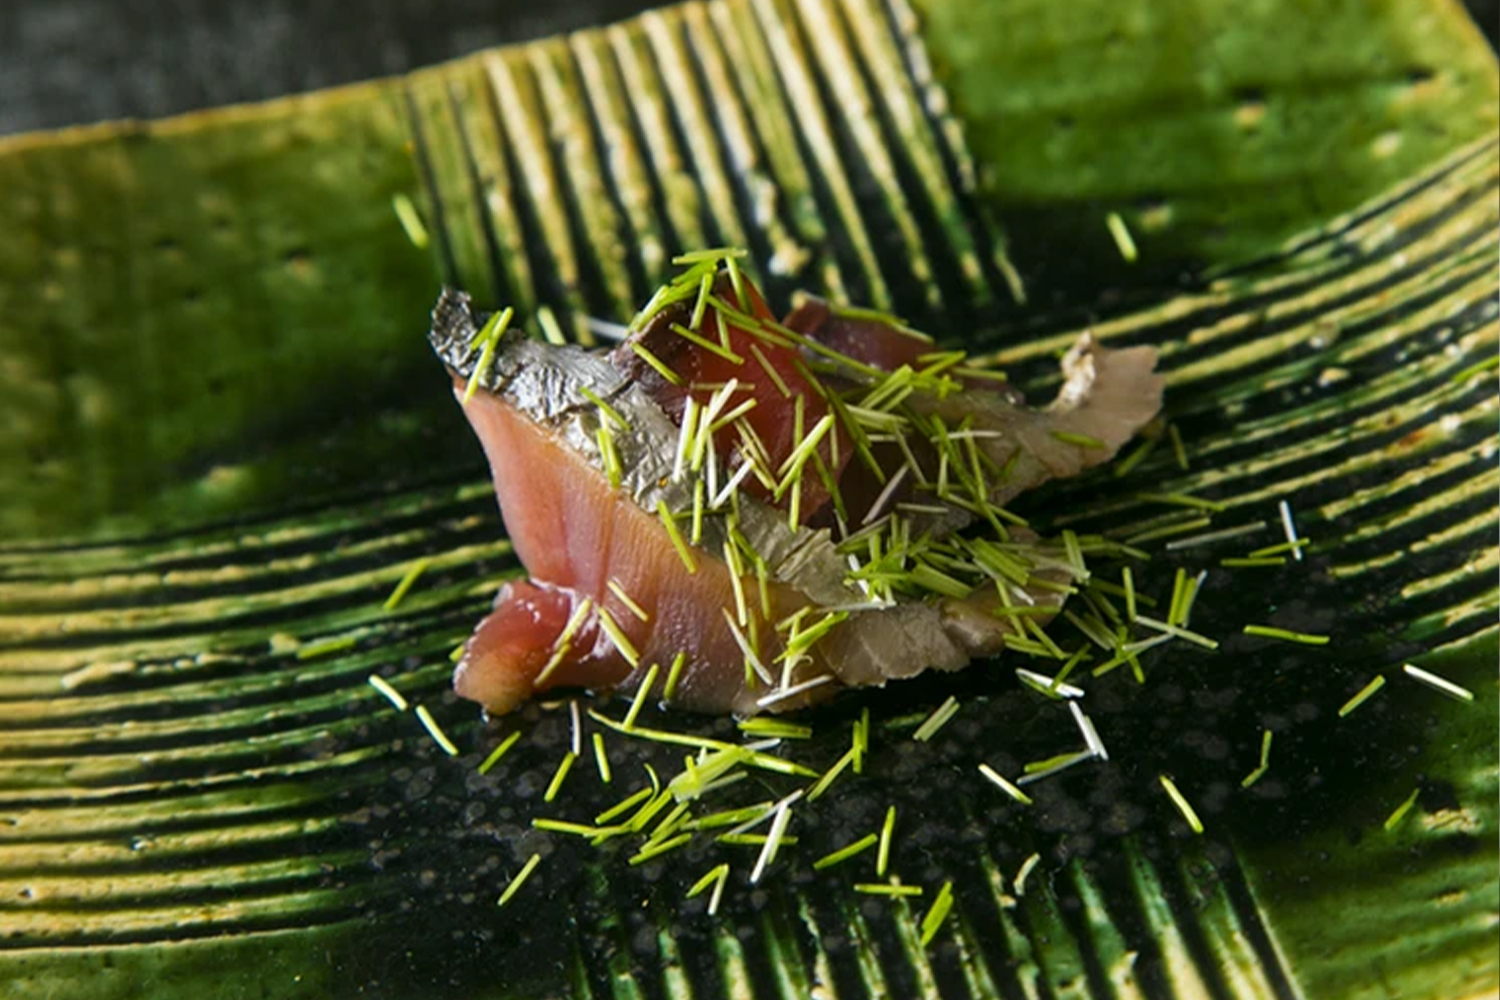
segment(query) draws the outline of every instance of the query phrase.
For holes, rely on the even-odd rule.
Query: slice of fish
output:
[[[454,677],[457,691],[498,714],[551,687],[636,688],[653,664],[661,677],[676,657],[684,662],[672,702],[694,710],[749,714],[792,709],[829,697],[844,687],[883,683],[931,668],[953,670],[1002,649],[1013,622],[995,609],[1019,601],[1057,609],[1066,573],[1031,534],[1012,529],[1009,543],[1034,567],[1027,585],[976,586],[968,595],[872,599],[836,547],[834,534],[856,527],[806,516],[793,524],[767,492],[737,491],[722,508],[704,507],[701,475],[684,474],[677,456],[680,422],[693,377],[716,383],[727,370],[688,341],[663,340],[661,326],[650,327],[656,346],[691,376],[677,386],[646,371],[620,348],[612,359],[573,347],[552,347],[511,331],[497,342],[489,370],[477,372],[476,337],[483,323],[465,294],[449,290],[435,307],[430,342],[451,373],[460,399],[471,377],[479,384],[464,408],[491,464],[502,517],[530,580],[508,583],[468,643]],[[978,430],[990,463],[1010,474],[987,487],[998,504],[1033,484],[1103,461],[1159,410],[1161,385],[1150,349],[1107,352],[1085,338],[1064,361],[1065,388],[1047,410],[1024,410],[1009,390],[914,394],[906,401],[913,417]],[[761,438],[773,440],[782,459],[799,443],[787,434],[787,395],[755,388]],[[911,528],[938,538],[975,520],[974,511],[949,504],[943,514],[914,515]],[[818,322],[804,307],[778,329],[816,343],[831,328],[848,338],[849,322]],[[871,493],[877,484],[861,483],[846,440],[842,456],[824,456],[850,494]],[[805,384],[808,367],[760,348],[769,363],[796,376],[802,393],[829,388]],[[621,472],[617,487],[608,480],[600,424],[607,421]],[[662,518],[665,510],[684,536],[697,524],[696,543],[684,557]],[[797,628],[826,620],[826,634],[803,650],[794,638]],[[753,337],[721,327],[730,351],[746,356]],[[756,293],[749,312],[760,322],[769,314]],[[733,469],[733,447],[716,442],[727,469]],[[1057,437],[1057,430],[1091,439],[1086,447]],[[867,366],[830,378],[870,378]],[[931,450],[917,458],[918,466],[941,461]]]

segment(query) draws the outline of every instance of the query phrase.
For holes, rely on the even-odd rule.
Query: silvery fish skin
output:
[[[745,494],[737,496],[733,520],[727,511],[704,511],[696,553],[699,574],[660,554],[671,546],[667,530],[654,520],[659,503],[674,513],[693,509],[695,475],[673,476],[679,429],[650,395],[601,353],[550,345],[511,330],[502,337],[466,411],[489,455],[509,532],[534,580],[502,589],[494,613],[477,628],[455,677],[459,692],[501,713],[548,686],[635,688],[653,661],[663,668],[675,650],[660,635],[669,632],[688,658],[674,703],[691,709],[744,715],[802,707],[849,687],[876,684],[931,669],[954,670],[1001,650],[1011,626],[992,612],[1002,600],[986,587],[965,598],[912,599],[877,607],[848,577],[848,564],[827,527],[789,526],[783,511]],[[1104,350],[1085,335],[1064,360],[1065,385],[1047,410],[1025,409],[1013,392],[969,392],[942,398],[915,393],[908,406],[991,432],[982,446],[1012,473],[991,492],[998,504],[1049,478],[1071,475],[1107,459],[1160,409],[1161,385],[1151,349]],[[719,623],[731,584],[722,552],[735,527],[765,563],[771,606],[747,615],[751,633],[758,629],[767,664],[783,648],[771,623],[802,608],[848,613],[782,681],[752,674],[741,649]],[[631,575],[630,558],[614,558],[609,566],[578,565],[612,557],[590,550],[560,562],[552,556],[565,539],[540,537],[561,531],[551,519],[519,516],[518,508],[543,502],[565,507],[575,502],[616,524],[603,537],[629,537],[650,573],[631,584],[660,597],[651,621],[639,621],[601,582]],[[445,290],[434,311],[429,341],[452,375],[459,394],[476,367],[475,337],[485,321],[464,293]],[[535,635],[538,644],[554,648],[563,618],[578,613],[584,620],[566,666],[534,686],[540,655],[520,648],[505,629]],[[521,456],[534,448],[571,469],[545,502],[520,491],[516,479],[538,474]],[[611,434],[623,469],[619,488],[610,492],[598,432],[602,415],[585,390],[606,401],[629,425]],[[1011,596],[1056,611],[1064,598],[1054,585],[1068,578],[1064,571],[1038,568],[1032,576],[1044,585],[1016,589]],[[975,515],[956,506],[940,514],[913,514],[913,529],[939,537],[971,523]],[[617,644],[588,615],[603,607],[642,654],[635,665],[622,661]],[[1097,439],[1099,447],[1083,448],[1056,439],[1058,429]],[[1012,530],[1012,542],[1037,542],[1028,531]],[[521,446],[508,451],[496,447],[501,439]]]

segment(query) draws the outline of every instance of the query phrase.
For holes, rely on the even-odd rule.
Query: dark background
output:
[[[493,46],[621,19],[663,0],[218,0],[0,0],[0,134],[125,117],[148,118],[224,104],[257,100],[401,72]],[[1500,30],[1500,0],[1465,0],[1493,46]]]

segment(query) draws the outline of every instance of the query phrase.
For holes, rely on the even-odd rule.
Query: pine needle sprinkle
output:
[[[879,838],[877,854],[876,873],[877,877],[884,878],[888,867],[891,844],[896,818],[896,807],[893,805],[888,808]]]
[[[674,697],[686,660],[686,652],[681,650],[673,657],[663,690],[662,697],[664,701],[669,701]]]
[[[1178,809],[1189,826],[1196,835],[1204,833],[1204,827],[1200,819],[1190,804],[1170,778],[1164,774],[1159,776],[1160,783]]]
[[[1166,543],[1164,547],[1167,551],[1175,551],[1213,543],[1255,533],[1264,530],[1268,524],[1262,520],[1193,536],[1174,539]]]
[[[578,756],[570,750],[562,758],[544,795],[544,802],[551,803],[559,792]]]
[[[1259,780],[1269,769],[1269,756],[1273,734],[1271,730],[1263,730],[1259,763],[1257,767],[1241,781],[1242,788],[1249,788]]]
[[[674,547],[688,572],[692,574],[697,573],[697,564],[694,556],[682,535],[671,512],[663,499],[658,499],[656,503],[656,509]]]
[[[1403,665],[1403,671],[1415,680],[1439,692],[1457,700],[1471,703],[1475,697],[1471,691],[1453,682],[1408,663]]]
[[[430,243],[430,235],[422,219],[411,198],[406,193],[396,193],[392,198],[392,206],[399,222],[412,245],[419,249],[426,249]]]
[[[1263,558],[1275,556],[1303,547],[1311,543],[1306,538],[1300,538],[1295,541],[1284,542],[1254,550],[1248,554],[1250,558]]]
[[[1136,621],[1140,624],[1163,633],[1172,637],[1182,639],[1211,650],[1219,649],[1219,642],[1199,633],[1174,625],[1169,624],[1149,616],[1138,615]],[[1246,634],[1260,634],[1249,632],[1254,626],[1246,626]]]
[[[1030,805],[1035,801],[1017,786],[1002,776],[986,763],[979,763],[978,768],[979,772],[1016,801],[1024,805]]]
[[[648,669],[633,699],[630,707],[622,723],[622,728],[627,732],[634,729],[636,720],[647,700],[658,675],[659,665],[653,662]]]
[[[607,584],[608,589],[624,604],[630,612],[642,622],[650,621],[650,616],[624,589],[617,579],[611,578]]]
[[[863,894],[897,897],[919,897],[923,895],[923,889],[919,886],[903,885],[897,882],[890,883],[857,883],[852,886],[853,891]]]
[[[583,626],[584,622],[593,609],[593,604],[591,598],[585,597],[570,617],[563,630],[554,641],[549,659],[533,681],[533,690],[539,688],[564,661],[571,648],[572,640]]]
[[[1175,424],[1169,424],[1167,430],[1177,464],[1182,471],[1188,471],[1189,467],[1188,457],[1179,430]]]
[[[1128,263],[1134,263],[1138,258],[1138,249],[1130,232],[1124,220],[1119,213],[1111,211],[1106,216],[1106,226],[1123,260]]]
[[[1125,538],[1126,545],[1137,545],[1145,542],[1158,540],[1175,536],[1209,526],[1212,522],[1210,517],[1204,516],[1145,530],[1130,535]]]
[[[929,945],[949,915],[953,905],[952,880],[945,882],[940,889],[936,898],[921,923],[921,944],[924,948]]]
[[[956,697],[950,696],[917,728],[912,737],[916,742],[927,742],[956,714],[960,706]]]
[[[1090,752],[1100,760],[1108,761],[1108,753],[1092,721],[1081,709],[1078,702],[1070,699],[1067,704],[1077,726]]]
[[[346,650],[354,646],[358,641],[358,636],[352,635],[347,635],[319,640],[306,644],[297,649],[295,656],[300,661],[311,659],[332,653]]]
[[[1227,509],[1226,504],[1182,493],[1159,493],[1145,492],[1137,495],[1137,499],[1147,502],[1205,510],[1216,513],[1222,512]]]
[[[542,856],[538,853],[533,853],[528,860],[502,893],[497,902],[497,907],[504,907],[531,875],[540,863]]]
[[[1331,640],[1330,636],[1304,633],[1268,626],[1250,624],[1243,627],[1243,634],[1248,635],[1279,639],[1290,642],[1318,646],[1327,645]]]
[[[1094,759],[1094,753],[1090,750],[1085,750],[1066,753],[1041,761],[1027,763],[1023,769],[1025,773],[1017,781],[1017,785],[1026,785],[1054,775],[1081,763]]]
[[[481,775],[486,774],[492,769],[521,738],[521,732],[517,731],[512,733],[495,748],[478,767],[478,771]]]
[[[1099,450],[1103,450],[1107,447],[1104,442],[1096,438],[1079,433],[1063,430],[1052,430],[1050,433],[1053,438],[1063,443],[1078,447]]]
[[[408,569],[384,603],[383,610],[390,611],[397,607],[429,565],[430,559],[425,557],[415,561]]]
[[[750,875],[750,884],[757,884],[764,872],[774,861],[785,835],[785,831],[791,817],[790,802],[784,802],[776,810],[769,833]]]
[[[1409,796],[1396,808],[1384,822],[1383,827],[1386,832],[1392,831],[1401,822],[1411,809],[1415,806],[1420,793],[1420,788],[1413,790]]]
[[[508,307],[502,312],[493,314],[476,335],[476,342],[481,344],[481,353],[470,375],[461,399],[462,405],[466,405],[472,400],[478,388],[486,379],[493,362],[497,347],[514,314],[513,308]]]
[[[418,719],[444,753],[451,757],[459,756],[459,749],[448,737],[424,705],[418,705],[415,710]]]
[[[1024,896],[1026,883],[1031,873],[1041,861],[1041,854],[1033,853],[1024,860],[1013,880],[1016,896]]]
[[[681,387],[685,384],[685,380],[640,343],[635,341],[630,341],[629,346],[632,351],[672,385]]]
[[[1288,544],[1293,546],[1294,558],[1298,561],[1302,561],[1303,557],[1290,505],[1283,499],[1278,502],[1278,510]]]
[[[876,844],[879,838],[876,834],[871,833],[843,848],[834,851],[815,861],[813,865],[814,870],[822,870],[831,867],[860,854]]]
[[[1384,674],[1375,677],[1340,707],[1338,714],[1339,718],[1344,718],[1354,711],[1375,694],[1385,685],[1386,681]]]
[[[536,311],[536,319],[546,342],[555,346],[565,346],[568,341],[554,312],[550,307],[543,305]]]
[[[595,816],[595,823],[601,825],[623,815],[636,806],[657,793],[650,787],[643,787],[608,809]]]
[[[797,724],[777,719],[756,717],[738,721],[737,726],[741,732],[748,736],[776,739],[790,739],[805,740],[812,736],[813,731],[811,726]]]
[[[847,767],[856,762],[858,754],[855,748],[851,747],[844,755],[822,775],[809,791],[807,797],[809,802],[814,801],[824,793]]]
[[[730,871],[730,867],[726,862],[713,868],[688,890],[686,897],[690,899],[699,895],[713,886],[707,911],[709,915],[715,915],[717,911],[723,889]]]
[[[1062,698],[1078,698],[1083,696],[1085,692],[1076,686],[1058,681],[1062,674],[1052,677],[1022,668],[1017,668],[1015,672],[1018,679],[1028,687],[1054,700]],[[1081,662],[1082,657],[1075,653],[1074,657]]]
[[[367,679],[368,684],[383,696],[399,711],[406,711],[409,707],[408,701],[401,693],[382,677],[372,674]]]

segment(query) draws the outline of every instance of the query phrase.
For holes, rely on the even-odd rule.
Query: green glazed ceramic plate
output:
[[[1494,56],[1460,6],[1439,0],[1368,3],[963,3],[944,0],[710,0],[340,90],[174,119],[0,139],[0,982],[11,997],[915,998],[1461,998],[1493,996],[1500,982],[1497,900],[1497,70]],[[1045,531],[1104,532],[1142,550],[1133,575],[1144,598],[1170,595],[1176,570],[1207,571],[1192,623],[1217,649],[1176,641],[1141,654],[1143,683],[1121,669],[1079,682],[1111,756],[1027,786],[1028,806],[983,778],[1075,748],[1068,712],[1016,683],[1019,658],[847,698],[803,720],[814,734],[781,750],[821,774],[840,758],[862,709],[873,718],[868,759],[796,813],[776,862],[751,886],[757,849],[699,837],[655,859],[531,826],[537,816],[584,821],[680,765],[681,750],[604,729],[611,783],[585,754],[552,804],[542,802],[572,735],[567,706],[539,704],[490,724],[448,693],[448,652],[516,573],[480,456],[424,340],[427,310],[445,281],[527,318],[546,305],[581,339],[585,317],[627,317],[687,248],[744,245],[775,304],[800,287],[884,309],[997,362],[1036,399],[1055,385],[1055,358],[1078,332],[1161,348],[1173,431],[1128,464],[1029,495],[1015,508]],[[894,806],[888,866],[921,897],[869,896],[874,850],[820,871],[812,861],[879,830]],[[723,808],[787,794],[812,778],[760,773],[726,793]],[[1284,500],[1306,550],[1273,566],[1221,564],[1282,540]],[[647,708],[651,726],[735,740],[732,723]],[[366,681],[373,673],[431,712],[456,756]],[[717,915],[688,890],[721,861],[731,866]],[[951,695],[961,708],[931,741],[912,740],[912,728]],[[1320,646],[1243,634],[1248,623],[1328,636]],[[922,923],[948,881],[953,907],[926,945]],[[1188,492],[1213,504],[1183,510],[1141,496]],[[419,560],[426,571],[393,608],[386,597]],[[1169,776],[1204,827],[1196,834],[1160,778]],[[1404,664],[1444,677],[1470,698],[1423,684]],[[533,856],[541,859],[503,908],[496,900]],[[520,739],[487,774],[478,765],[513,732]],[[1339,711],[1379,676],[1385,685],[1351,711]],[[582,703],[618,719],[617,700]]]

